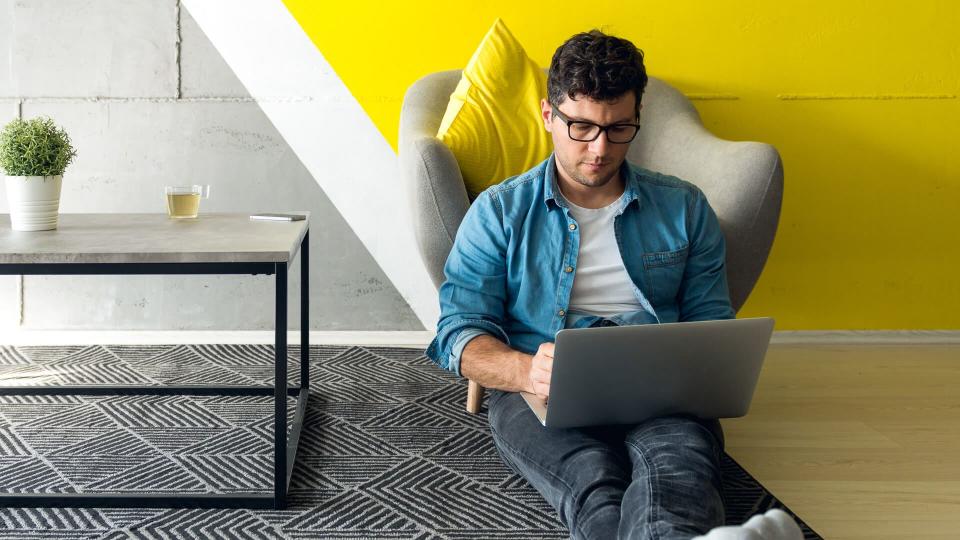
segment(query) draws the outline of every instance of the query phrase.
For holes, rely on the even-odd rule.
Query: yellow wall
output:
[[[740,316],[773,315],[780,330],[835,329],[960,329],[960,144],[960,38],[960,4],[951,0],[902,2],[852,1],[767,2],[758,0],[717,2],[513,1],[447,3],[417,1],[399,2],[286,0],[286,4],[391,144],[396,145],[399,114],[404,89],[426,72],[463,67],[494,18],[501,16],[535,61],[546,67],[555,47],[571,34],[595,27],[630,39],[645,51],[649,73],[673,84],[692,97],[707,127],[724,139],[769,141],[779,149],[785,164],[785,197],[778,236],[763,276]]]

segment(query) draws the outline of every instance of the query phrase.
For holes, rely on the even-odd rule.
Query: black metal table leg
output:
[[[274,486],[275,508],[280,509],[284,508],[286,503],[287,481],[287,461],[286,403],[287,363],[287,263],[276,263],[275,335],[275,359],[274,406]]]
[[[300,384],[301,388],[309,388],[309,333],[310,329],[309,322],[309,229],[305,234],[300,248],[301,288],[300,309],[301,307],[300,320],[301,345],[300,364]]]

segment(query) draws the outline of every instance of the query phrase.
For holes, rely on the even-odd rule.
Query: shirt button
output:
[[[569,225],[569,230],[573,231],[574,230],[577,228],[576,224],[572,223],[570,224]]]
[[[573,272],[573,268],[572,266],[568,266],[565,268],[565,272],[568,273],[569,273]]]
[[[565,314],[566,313],[564,309],[560,309],[558,312],[558,316],[563,317]]]

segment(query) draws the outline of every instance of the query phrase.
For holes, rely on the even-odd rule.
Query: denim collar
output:
[[[560,191],[557,184],[555,156],[552,152],[545,162],[544,183],[544,203],[549,210],[551,201],[560,208],[569,209],[568,203]],[[622,206],[618,214],[623,212],[627,207],[635,201],[639,209],[640,203],[639,190],[637,176],[633,168],[628,161],[624,160],[619,173],[625,180],[625,191]]]

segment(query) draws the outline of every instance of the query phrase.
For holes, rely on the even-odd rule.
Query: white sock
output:
[[[706,536],[698,536],[691,540],[803,540],[803,534],[796,522],[786,513],[779,509],[772,509],[762,515],[758,514],[750,518],[747,522],[740,526],[725,526],[713,528]]]

